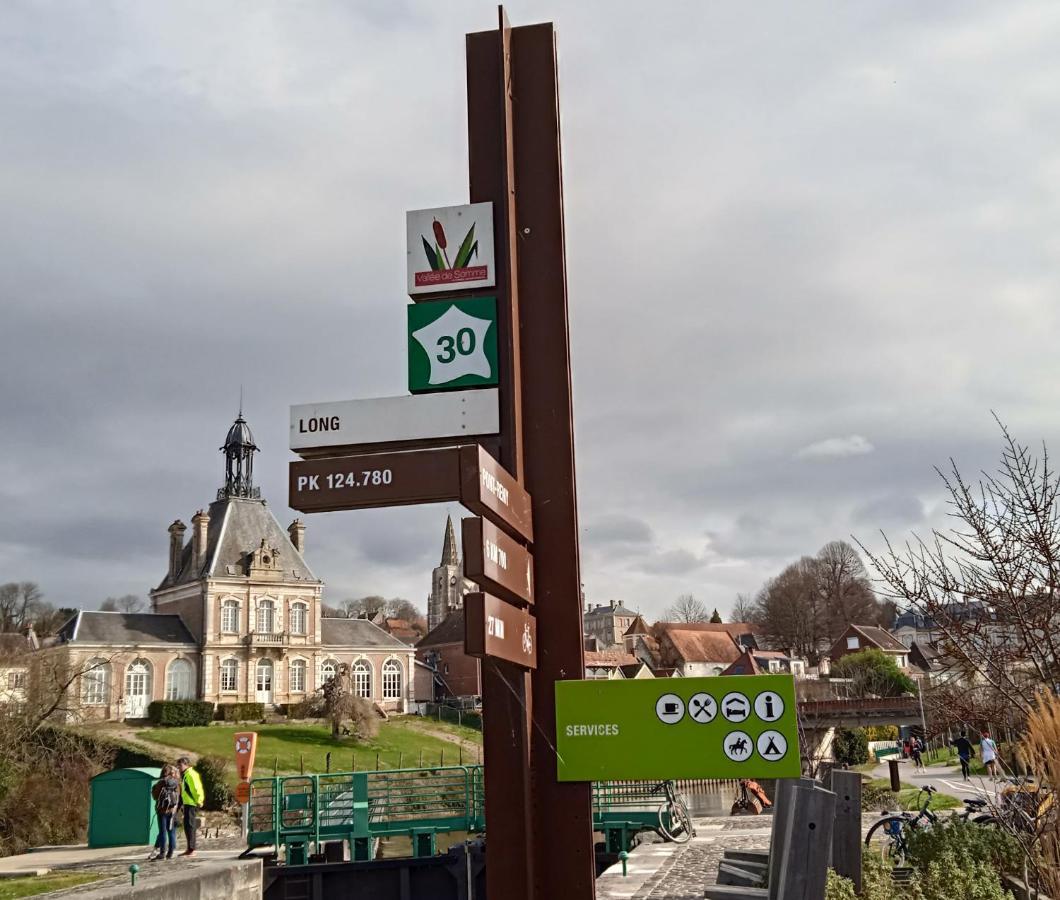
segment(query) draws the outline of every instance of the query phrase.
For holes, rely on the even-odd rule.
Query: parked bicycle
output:
[[[1000,792],[997,803],[985,814],[978,816],[972,820],[980,824],[1002,826],[1010,830],[1034,834],[1038,832],[1040,824],[1045,817],[1051,814],[1055,815],[1055,795],[1052,789],[1032,777],[1024,776],[1005,779],[1008,783]]]
[[[665,839],[677,843],[684,843],[690,840],[695,834],[690,814],[686,805],[677,792],[674,781],[668,780],[660,783],[652,789],[652,793],[664,793],[665,799],[658,810],[659,826],[659,832]]]
[[[906,811],[886,814],[869,828],[865,841],[866,847],[880,854],[884,859],[896,864],[904,860],[908,851],[907,837],[911,832],[921,828],[928,827],[938,822],[938,817],[930,808],[932,797],[938,790],[928,784],[921,788],[917,798],[919,808],[918,812]]]

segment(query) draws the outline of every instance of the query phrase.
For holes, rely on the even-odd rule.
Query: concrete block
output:
[[[750,862],[762,864],[768,863],[769,853],[768,849],[751,849],[747,850],[733,849],[727,849],[723,851],[723,859],[741,862]]]
[[[734,863],[722,861],[718,865],[717,885],[737,885],[749,887],[763,887],[765,882],[765,870],[755,871],[738,866]]]
[[[769,891],[763,888],[720,885],[715,885],[705,888],[704,897],[708,900],[769,900]]]

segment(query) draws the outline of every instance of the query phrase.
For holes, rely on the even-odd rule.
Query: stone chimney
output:
[[[830,675],[830,658],[826,657],[820,658],[818,670],[820,676],[824,676],[826,677]]]
[[[305,538],[305,532],[306,528],[304,522],[300,519],[295,519],[288,528],[288,534],[291,542],[299,554],[304,554]]]
[[[208,527],[210,519],[209,515],[203,510],[199,510],[192,518],[192,542],[193,568],[197,577],[201,572],[202,568],[205,563],[205,559],[207,544]]]
[[[187,528],[180,520],[176,520],[169,526],[168,531],[170,537],[169,548],[169,578],[175,578],[179,574],[180,562],[182,553],[184,534]]]
[[[610,608],[614,609],[616,606],[616,600],[612,599],[610,601]]]

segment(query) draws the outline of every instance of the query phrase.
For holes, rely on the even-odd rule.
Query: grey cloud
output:
[[[582,539],[584,543],[596,546],[605,545],[627,545],[650,544],[653,539],[653,531],[647,522],[632,516],[621,514],[614,514],[609,516],[601,517],[582,527]]]

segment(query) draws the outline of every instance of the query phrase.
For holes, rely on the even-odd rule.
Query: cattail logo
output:
[[[408,285],[410,294],[440,292],[462,287],[486,287],[495,284],[492,203],[477,203],[468,205],[410,211],[407,216]]]
[[[483,280],[487,277],[487,265],[470,266],[470,262],[479,256],[479,243],[475,236],[476,224],[472,224],[463,239],[452,262],[447,252],[448,244],[447,237],[442,223],[436,218],[432,221],[433,243],[426,236],[420,235],[426,260],[430,268],[430,272],[416,272],[415,285],[420,286]]]

